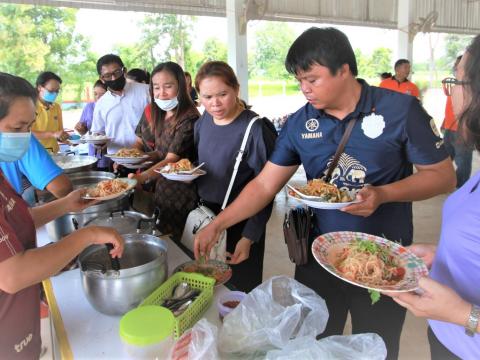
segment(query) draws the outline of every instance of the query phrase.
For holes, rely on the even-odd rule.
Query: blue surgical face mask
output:
[[[0,132],[0,162],[10,162],[15,161],[21,159],[23,155],[27,152],[30,144],[31,132],[20,133],[16,133]]]
[[[42,96],[44,101],[51,103],[55,102],[56,99],[58,95],[58,92],[51,92],[47,90],[45,90],[43,96]]]
[[[174,98],[166,100],[158,99],[154,99],[155,103],[164,111],[169,111],[173,109],[178,106],[178,101],[177,97],[174,97]]]

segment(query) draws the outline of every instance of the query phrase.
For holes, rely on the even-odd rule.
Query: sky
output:
[[[140,31],[135,24],[144,17],[144,13],[135,12],[80,9],[77,14],[77,31],[86,36],[90,37],[93,51],[102,54],[110,52],[115,44],[121,43],[130,44],[135,43],[140,37]],[[392,61],[396,59],[398,31],[367,27],[339,26],[334,25],[347,34],[354,49],[359,48],[365,54],[369,54],[377,47],[390,47],[393,52]],[[226,28],[226,18],[212,17],[197,17],[196,30],[193,35],[193,47],[196,51],[201,49],[205,40],[211,37],[216,37],[226,43],[226,31],[218,31],[218,29]],[[428,35],[420,33],[415,38],[413,51],[414,61],[424,62],[429,59],[429,50]],[[443,55],[443,34],[433,34],[433,42],[437,41],[435,56],[437,58]],[[288,24],[299,34],[304,30],[314,25],[325,26],[325,24],[303,23],[292,22]],[[247,31],[251,34],[263,22],[259,21],[249,21]]]

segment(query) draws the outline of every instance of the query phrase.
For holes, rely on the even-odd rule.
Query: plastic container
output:
[[[173,336],[175,324],[175,320],[173,314],[168,310],[161,306],[145,306],[136,308],[128,312],[121,318],[119,328],[119,334],[125,346],[127,352],[133,359],[166,359],[174,343]]]
[[[231,312],[243,299],[246,295],[246,293],[239,291],[232,291],[227,293],[226,293],[217,300],[217,306],[219,313],[220,318],[223,322],[223,318]]]
[[[200,294],[194,301],[182,314],[177,317],[174,317],[174,339],[177,340],[184,332],[195,324],[202,317],[203,313],[207,310],[211,303],[213,298],[213,290],[215,283],[215,279],[204,276],[200,274],[194,273],[177,272],[168,279],[139,305],[139,307],[151,305],[158,305],[162,304],[163,300],[170,297],[176,285],[182,282],[187,282],[191,288],[201,290]],[[165,310],[169,312],[173,315],[166,307]]]

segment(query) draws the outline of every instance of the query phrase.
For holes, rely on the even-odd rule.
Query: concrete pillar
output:
[[[240,84],[240,97],[248,103],[248,64],[246,26],[247,19],[243,16],[246,14],[244,1],[236,0],[226,0],[227,28],[228,60],[229,65],[232,67],[236,74]]]
[[[401,58],[405,58],[412,62],[413,54],[413,39],[415,35],[412,31],[410,24],[413,22],[412,17],[412,7],[411,0],[397,0],[398,6],[398,20],[397,24],[398,32],[398,44],[397,59]]]

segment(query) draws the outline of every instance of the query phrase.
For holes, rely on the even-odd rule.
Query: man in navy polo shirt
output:
[[[208,252],[218,238],[221,231],[246,218],[250,217],[268,204],[295,172],[300,164],[304,166],[308,180],[324,176],[348,124],[354,118],[358,119],[333,175],[333,182],[340,188],[355,189],[358,202],[340,210],[315,210],[315,227],[310,240],[321,234],[334,231],[358,231],[385,237],[409,245],[413,238],[412,201],[423,200],[454,189],[455,174],[433,121],[414,97],[370,86],[362,80],[357,80],[357,67],[354,54],[346,35],[334,28],[311,28],[303,33],[291,46],[285,62],[287,70],[294,74],[308,103],[290,116],[282,130],[271,158],[262,171],[214,221],[197,235],[195,249],[196,257]],[[296,267],[295,278],[315,291],[326,300],[330,317],[323,337],[343,333],[348,311],[351,315],[353,333],[375,332],[382,336],[386,344],[389,359],[397,359],[401,331],[406,312],[389,297],[383,297],[373,306],[367,290],[346,283],[327,272],[310,256],[307,265]]]

